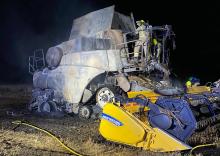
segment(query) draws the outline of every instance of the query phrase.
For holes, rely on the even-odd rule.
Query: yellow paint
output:
[[[147,150],[148,149],[155,152],[163,152],[178,151],[187,150],[191,149],[191,147],[177,139],[173,137],[164,131],[158,128],[153,128],[153,130],[152,137],[150,142],[151,142],[148,148],[147,148],[144,146],[143,148]]]
[[[148,91],[133,91],[127,92],[128,98],[133,98],[137,96],[138,95],[143,95],[147,98],[149,98],[152,103],[155,103],[159,96],[162,96],[158,94],[151,90],[146,90]]]
[[[191,86],[193,87],[188,87],[187,89],[187,93],[192,94],[196,94],[206,92],[210,92],[211,90],[211,88],[206,86]]]
[[[147,116],[143,118],[139,118],[133,114],[129,112],[124,108],[119,106],[112,103],[108,103],[104,106],[103,111],[103,116],[106,115],[111,118],[102,117],[100,125],[99,130],[102,136],[111,141],[137,147],[141,147],[146,150],[161,152],[178,151],[184,150],[191,149],[191,147],[187,145],[163,131],[158,128],[152,128],[146,120]],[[120,123],[122,124],[115,124],[114,120]]]
[[[139,112],[141,106],[137,103],[133,102],[131,102],[123,105],[124,109],[125,109],[131,113],[134,113]],[[144,111],[148,111],[149,109],[149,107],[145,107],[144,110]]]

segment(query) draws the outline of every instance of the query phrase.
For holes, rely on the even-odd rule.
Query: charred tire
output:
[[[91,106],[83,105],[85,106],[80,106],[78,112],[79,118],[84,119],[89,119],[91,117],[92,113],[92,107]]]
[[[99,88],[97,92],[96,93],[96,101],[97,105],[101,108],[103,108],[106,103],[107,102],[114,101],[115,97],[115,96],[119,94],[119,91],[116,90],[116,88],[111,86],[112,87],[108,86],[104,86],[100,88]]]
[[[26,109],[30,111],[31,112],[37,112],[38,110],[37,102],[36,99],[31,99],[29,103],[26,104]]]
[[[41,104],[40,105],[38,108],[38,112],[42,114],[49,115],[52,113],[58,112],[57,111],[57,107],[56,103],[52,101],[47,101],[49,102],[44,102]]]

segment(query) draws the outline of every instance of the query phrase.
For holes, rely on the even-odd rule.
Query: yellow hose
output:
[[[78,152],[77,152],[63,143],[62,141],[50,132],[46,130],[43,129],[31,124],[21,121],[14,121],[11,123],[19,125],[23,125],[36,129],[45,133],[53,138],[58,142],[60,143],[62,147],[72,154],[75,155],[80,156],[84,156]]]
[[[210,143],[212,144],[208,144],[198,145],[194,147],[190,150],[190,156],[192,156],[192,152],[196,149],[202,147],[206,147],[218,145],[220,143]]]

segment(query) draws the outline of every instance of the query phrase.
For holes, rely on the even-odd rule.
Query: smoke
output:
[[[66,1],[54,0],[42,1],[44,0],[29,1],[23,0],[25,1],[11,1],[3,2],[2,9],[0,7],[2,17],[1,19],[0,40],[2,44],[0,48],[1,53],[0,62],[0,68],[1,72],[0,83],[32,83],[32,76],[28,72],[28,57],[32,55],[35,49],[44,49],[45,54],[48,48],[56,45],[68,40],[70,35],[73,19],[81,16],[92,11],[102,8],[104,6],[99,6],[91,1],[88,0],[84,1],[76,0]]]
[[[149,5],[144,10],[140,8],[141,3],[130,1],[125,2],[121,1],[85,0],[46,0],[9,0],[5,1],[1,1],[0,8],[1,23],[0,24],[0,54],[0,70],[1,72],[0,83],[31,83],[32,76],[28,74],[28,56],[32,55],[35,49],[44,49],[46,53],[48,48],[56,45],[68,40],[72,25],[73,19],[90,12],[115,4],[118,11],[127,14],[132,11],[136,20],[141,19],[149,20],[150,24],[172,24],[176,34],[177,44],[177,49],[175,53],[171,54],[171,68],[182,78],[186,78],[193,75],[202,79],[200,81],[216,81],[220,76],[218,71],[220,66],[218,55],[219,51],[218,40],[218,36],[220,36],[218,15],[219,13],[219,5],[212,4],[213,6],[201,2],[199,7],[193,4],[189,4],[185,1],[174,6],[165,1],[159,5],[157,1],[148,1]],[[187,13],[185,10],[187,7]]]

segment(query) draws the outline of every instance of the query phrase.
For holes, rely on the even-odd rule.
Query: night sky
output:
[[[220,51],[220,5],[213,1],[201,2],[193,3],[189,1],[177,2],[160,1],[156,0],[133,1],[129,0],[125,1],[120,0],[116,1],[104,0],[21,0],[8,0],[0,2],[0,76],[0,84],[21,83],[32,83],[32,77],[28,73],[28,56],[33,54],[33,50],[41,48],[46,52],[49,47],[57,45],[64,41],[68,40],[72,25],[73,19],[81,16],[87,13],[115,4],[117,11],[129,15],[132,11],[136,20],[142,19],[147,20],[153,25],[159,25],[168,24],[172,25],[176,35],[176,43],[177,49],[171,56],[171,70],[180,78],[184,79],[192,75],[200,78],[202,82],[214,81],[220,78],[220,59],[219,55]]]

